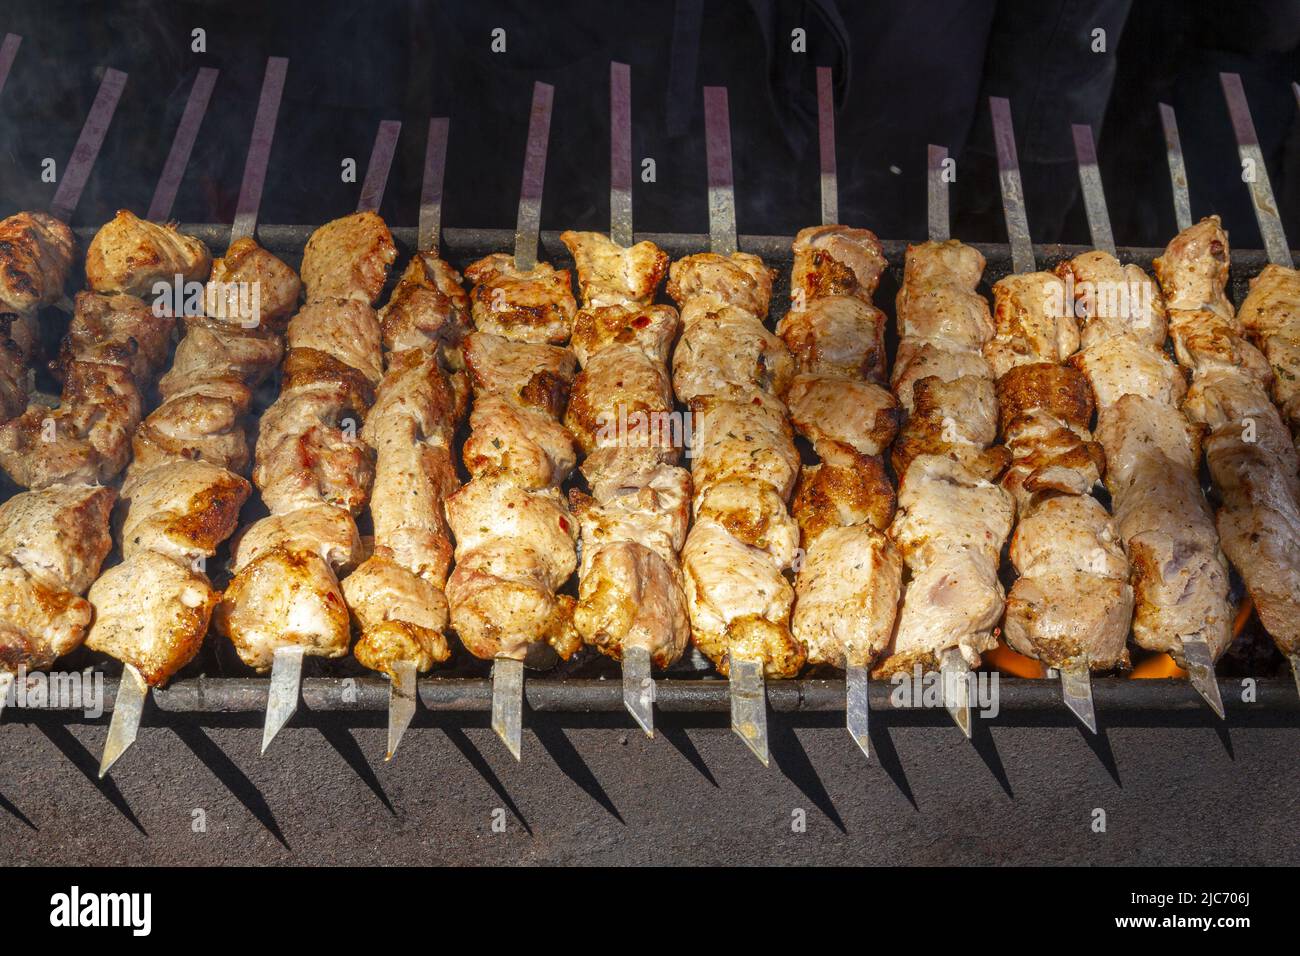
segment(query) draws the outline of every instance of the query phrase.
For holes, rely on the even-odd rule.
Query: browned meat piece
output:
[[[150,686],[160,686],[197,654],[220,596],[201,573],[152,550],[140,550],[103,574],[90,589],[88,599],[95,609],[95,621],[85,641],[89,648],[108,654],[138,669]]]
[[[794,372],[794,362],[784,342],[769,330],[751,313],[726,305],[712,311],[696,313],[696,317],[685,326],[673,355],[673,386],[679,401],[689,404],[696,397],[715,395],[722,392],[753,391],[782,395],[788,388]]]
[[[0,554],[34,578],[51,587],[83,594],[93,581],[112,545],[109,529],[109,517],[117,496],[111,488],[81,484],[62,484],[16,495],[0,506]]]
[[[0,427],[0,464],[18,486],[40,489],[58,483],[105,483],[115,477],[128,462],[132,432],[140,421],[142,404],[139,389],[127,370],[112,364],[72,362],[66,367],[62,400],[58,410],[32,404],[24,413]]]
[[[90,288],[97,292],[149,296],[158,282],[172,286],[180,275],[183,283],[207,279],[211,266],[211,256],[205,245],[199,240],[179,232],[174,224],[160,225],[140,219],[128,210],[119,210],[115,217],[97,232],[87,251],[86,276]]]
[[[802,309],[788,311],[776,329],[796,360],[799,372],[884,382],[886,357],[884,338],[884,315],[872,305],[857,298],[846,296],[811,299]]]
[[[813,374],[797,375],[785,395],[791,422],[798,431],[812,442],[819,455],[823,456],[822,447],[832,442],[850,446],[863,455],[880,455],[889,447],[898,432],[902,415],[895,397],[880,386],[864,381]]]
[[[1269,263],[1251,283],[1250,291],[1239,312],[1239,318],[1251,339],[1265,354],[1273,370],[1272,395],[1296,439],[1300,443],[1300,274],[1296,270]]]
[[[174,320],[168,316],[157,316],[149,305],[139,298],[129,295],[106,295],[82,291],[76,295],[74,316],[61,345],[56,371],[61,374],[72,361],[93,362],[122,366],[139,382],[146,382],[166,360],[170,347]]]
[[[334,220],[317,229],[309,239],[304,250],[301,275],[308,303],[323,299],[356,299],[372,306],[379,298],[387,280],[389,270],[396,258],[396,248],[389,230],[383,219],[373,212],[361,212]]]
[[[565,424],[586,454],[601,446],[620,445],[626,447],[663,447],[671,456],[673,447],[670,422],[674,408],[672,387],[666,367],[632,346],[608,346],[592,356],[574,382],[565,418]]]
[[[825,531],[831,528],[868,524],[878,530],[886,530],[894,517],[896,498],[883,463],[879,457],[862,455],[847,446],[825,447],[822,464],[803,467],[791,510],[800,527],[806,550]]]
[[[283,321],[296,309],[301,292],[302,284],[297,274],[288,266],[261,246],[251,237],[244,237],[231,244],[224,257],[214,260],[209,281],[205,289],[205,314],[210,317],[246,329],[282,330]]]
[[[520,271],[515,268],[513,257],[505,254],[493,254],[473,263],[464,274],[475,284],[470,295],[474,325],[478,331],[500,335],[517,342],[561,344],[570,338],[577,304],[572,296],[569,270],[556,270],[547,263],[538,263],[532,270]]]
[[[681,310],[684,325],[689,325],[700,312],[718,311],[727,305],[742,310],[761,320],[766,316],[770,301],[774,272],[765,266],[759,257],[737,251],[729,256],[707,253],[692,255],[676,261],[671,265],[666,290]],[[686,308],[688,302],[692,309],[688,316]]]
[[[660,364],[667,363],[677,337],[680,323],[677,310],[665,305],[636,306],[618,305],[583,308],[576,314],[571,347],[579,362],[584,365],[600,350],[613,345],[633,347]]]
[[[854,296],[869,304],[887,263],[878,238],[868,230],[851,228],[839,225],[825,225],[801,229],[793,244],[794,259],[791,281],[791,297],[807,305],[816,299]]]
[[[388,301],[379,314],[385,348],[394,354],[410,349],[436,349],[444,353],[444,360],[453,368],[460,368],[459,351],[460,343],[473,329],[469,316],[470,302],[461,285],[461,277],[449,264],[429,253],[417,253],[411,260]]]
[[[381,334],[377,314],[367,304],[354,300],[327,300],[318,298],[303,307],[289,323],[285,342],[290,350],[309,349],[326,354],[360,372],[373,384],[378,384],[383,374],[381,350]]]
[[[476,332],[466,339],[464,345],[465,361],[476,400],[489,395],[501,395],[512,403],[540,408],[554,418],[562,417],[572,383],[576,375],[576,361],[572,351],[559,347],[510,341],[502,336]]]
[[[242,662],[262,673],[270,669],[276,648],[291,644],[304,646],[310,655],[336,658],[346,655],[350,641],[349,615],[338,581],[327,562],[313,551],[299,551],[280,546],[264,551],[242,568],[225,591],[215,617],[218,627],[232,641]]]
[[[236,531],[240,509],[252,491],[245,479],[219,466],[200,461],[174,460],[146,470],[138,469],[123,483],[120,500],[127,511],[121,526],[121,548],[125,559],[145,550],[157,552],[181,564],[189,564],[201,557],[212,556],[220,543]]]
[[[667,273],[669,265],[669,256],[648,240],[626,248],[613,242],[603,233],[569,231],[562,232],[560,237],[574,258],[577,269],[581,294],[586,308],[595,308],[608,305],[626,305],[647,306]]]
[[[40,307],[55,304],[63,295],[64,284],[76,249],[75,238],[68,226],[53,217],[41,212],[21,212],[0,221],[0,313],[31,313]]]
[[[67,484],[16,495],[0,506],[0,670],[41,669],[49,667],[59,657],[79,647],[91,618],[91,607],[81,596],[94,580],[111,547],[109,517],[117,494],[110,488]]]

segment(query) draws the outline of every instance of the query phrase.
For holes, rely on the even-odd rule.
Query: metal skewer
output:
[[[133,664],[125,664],[115,700],[108,735],[102,752],[98,775],[102,779],[118,759],[134,742],[137,736],[145,702],[149,692],[148,684],[139,670]]]
[[[274,653],[262,747],[262,753],[294,714],[299,704],[302,673],[306,648],[300,644],[277,647]],[[377,131],[356,211],[376,211],[381,205],[401,126],[398,121],[382,121]],[[386,759],[390,759],[398,741],[413,716],[415,703],[415,682],[413,668],[409,680],[399,687],[396,681],[390,689],[390,710],[389,743]],[[394,739],[394,719],[401,722]],[[405,676],[398,667],[399,681]],[[273,113],[269,122],[275,122]],[[259,106],[259,121],[262,116]]]
[[[21,36],[9,33],[5,35],[3,42],[0,42],[0,92],[3,92],[4,87],[22,40]]]
[[[50,206],[51,215],[64,222],[69,222],[90,175],[127,80],[127,74],[112,68],[106,70],[71,156],[66,164],[62,179]]]
[[[1192,221],[1187,175],[1174,111],[1169,105],[1161,103],[1159,108],[1166,146],[1167,158],[1170,174],[1177,229],[1181,231],[1191,227]]]
[[[553,87],[549,84],[535,81],[517,218],[514,255],[516,270],[527,271],[536,266],[540,226],[540,215],[553,100]]]
[[[1253,175],[1245,178],[1251,195],[1254,212],[1270,263],[1292,268],[1293,262],[1266,167],[1239,74],[1224,72],[1220,77],[1243,167],[1253,167]]]
[[[1021,273],[1036,270],[1036,264],[1028,227],[1009,100],[991,96],[990,101],[1004,210],[1015,271]],[[1074,124],[1072,130],[1088,223],[1094,247],[1113,255],[1116,249],[1111,229],[1091,130],[1087,125]],[[1063,667],[1047,671],[1060,679],[1064,703],[1092,733],[1097,733],[1097,726],[1087,658],[1068,662]]]
[[[940,657],[941,686],[945,707],[968,740],[973,735],[968,690],[969,667],[958,648],[947,648]],[[948,148],[931,144],[927,151],[927,214],[929,238],[933,241],[946,241],[950,236],[950,225],[948,185],[943,176],[944,163],[948,158]]]
[[[430,119],[426,151],[417,236],[418,249],[436,254],[440,243],[440,230],[442,207],[442,197],[449,132],[449,118],[439,117]]]
[[[818,114],[820,189],[821,193],[821,218],[823,226],[838,224],[838,181],[835,136],[833,88],[833,73],[831,67],[818,67],[816,71]],[[869,728],[869,666],[854,654],[852,648],[846,648],[846,727],[851,737],[866,757],[870,759]]]
[[[156,222],[166,221],[169,217],[214,87],[219,71],[213,68],[205,67],[199,70],[192,88],[147,213],[146,219]]]
[[[1215,661],[1207,639],[1201,635],[1184,636],[1181,641],[1189,681],[1198,693],[1220,718],[1226,717],[1215,673]],[[1170,170],[1175,212],[1180,231],[1191,226],[1190,195],[1180,143],[1175,112],[1170,106],[1161,103],[1160,111],[1165,134],[1168,163]],[[1245,107],[1244,96],[1235,101],[1228,74],[1220,74],[1230,112]],[[1233,121],[1242,150],[1243,161],[1248,156],[1237,116],[1233,115]],[[1256,141],[1251,156],[1258,156],[1257,175],[1266,175]],[[1249,140],[1254,140],[1254,131],[1248,113],[1244,118],[1249,128]],[[1261,234],[1266,232],[1264,220],[1260,219]],[[1241,94],[1239,78],[1234,92]],[[1285,238],[1280,242],[1285,249]],[[1269,239],[1265,233],[1266,247]]]
[[[633,244],[631,109],[630,69],[627,64],[612,62],[610,74],[610,122],[611,136],[610,167],[611,171],[610,194],[611,227],[610,239],[624,248]]]
[[[534,87],[517,219],[514,256],[516,270],[530,270],[536,266],[539,241],[541,207],[553,101],[553,86],[536,81]],[[492,674],[492,727],[518,762],[522,758],[522,719],[525,660],[499,656],[494,659]],[[533,645],[527,655],[535,659],[550,648],[544,645]]]
[[[633,244],[631,108],[630,69],[627,64],[612,62],[610,72],[610,239],[624,248]],[[649,648],[639,644],[624,645],[622,657],[623,698],[626,709],[648,737],[654,738],[654,713],[655,687]]]
[[[730,255],[738,250],[728,99],[726,88],[705,86],[704,91],[704,107],[709,197],[710,247],[713,252],[722,255]],[[729,683],[732,728],[765,766],[769,765],[764,662],[760,659],[746,659],[737,657],[729,651]]]
[[[250,236],[255,232],[267,166],[275,132],[276,122],[289,61],[282,57],[270,57],[267,62],[241,185],[231,237],[231,241]]]

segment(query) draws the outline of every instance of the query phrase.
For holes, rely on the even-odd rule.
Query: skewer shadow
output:
[[[559,725],[548,721],[534,721],[530,727],[559,769],[621,824],[627,825],[608,794],[589,768],[579,752],[568,739]]]
[[[842,833],[847,834],[847,830],[831,798],[791,723],[783,719],[769,709],[768,718],[769,750],[771,757],[781,771],[834,825]]]
[[[665,738],[697,771],[706,781],[716,789],[721,789],[719,784],[691,739],[685,727],[665,721],[661,717],[656,723],[656,734]]]
[[[1213,721],[1212,726],[1221,743],[1226,754],[1230,760],[1235,762],[1235,753],[1232,742],[1229,724],[1227,722],[1216,717]]]
[[[1080,723],[1076,722],[1076,728],[1078,732],[1117,785],[1122,789],[1123,785],[1115,756],[1110,743],[1106,726],[1099,724],[1097,734],[1092,733]]]
[[[370,789],[392,816],[397,817],[395,809],[383,786],[349,728],[330,721],[323,721],[317,724],[322,735],[357,775]]]
[[[992,774],[1009,798],[1015,800],[1015,795],[1004,765],[997,750],[988,721],[979,719],[973,715],[971,743]]]
[[[880,765],[915,811],[919,811],[919,807],[887,725],[879,719],[871,719],[868,730],[873,759]]]
[[[41,731],[60,751],[144,837],[150,836],[134,813],[110,775],[102,779],[98,777],[99,759],[83,746],[69,730],[67,725],[40,720],[37,725]]]
[[[33,823],[19,808],[0,793],[0,807],[6,811],[16,819],[35,832],[39,832],[40,828]]]
[[[470,740],[461,727],[444,723],[443,728],[448,738],[461,754],[490,786],[505,806],[530,836],[534,834],[528,822],[490,765]]]
[[[170,727],[178,737],[205,766],[286,850],[292,849],[262,794],[250,779],[198,725],[178,721]]]

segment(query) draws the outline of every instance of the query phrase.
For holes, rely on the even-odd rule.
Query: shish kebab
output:
[[[997,442],[998,406],[993,374],[982,349],[995,335],[987,301],[977,290],[986,260],[976,249],[949,238],[947,185],[941,173],[947,150],[931,146],[929,178],[930,241],[908,248],[903,283],[896,300],[900,343],[890,383],[908,417],[891,452],[891,461],[898,479],[898,511],[889,529],[909,572],[893,638],[872,676],[882,678],[921,669],[941,671],[945,706],[968,739],[972,733],[967,671],[996,645],[995,628],[1002,616],[1005,596],[998,577],[999,555],[1014,522],[1014,499],[998,482],[1010,456]]]
[[[631,215],[630,70],[624,63],[611,63],[611,238],[600,233],[567,231],[560,236],[574,257],[584,304],[575,319],[571,346],[582,368],[574,382],[564,421],[586,456],[581,468],[591,494],[572,489],[568,497],[582,535],[578,601],[574,613],[575,628],[584,641],[623,664],[624,704],[647,736],[654,736],[652,667],[667,668],[681,657],[691,636],[679,554],[686,538],[691,494],[690,472],[680,466],[684,433],[673,426],[674,408],[668,360],[679,329],[679,315],[671,306],[650,304],[668,269],[669,256],[648,240],[633,245]]]
[[[368,501],[374,470],[372,450],[357,434],[382,376],[381,327],[373,305],[382,292],[397,251],[387,225],[375,212],[361,212],[329,222],[313,232],[304,250],[301,272],[306,301],[288,323],[280,395],[261,418],[252,477],[270,514],[244,529],[233,547],[233,576],[214,618],[245,664],[261,672],[272,670],[262,752],[297,709],[304,656],[343,657],[351,645],[350,619],[338,576],[359,562],[362,546],[355,519]]]
[[[1097,730],[1089,673],[1129,666],[1127,640],[1135,606],[1129,564],[1112,516],[1092,494],[1106,468],[1102,448],[1090,432],[1095,402],[1087,378],[1068,361],[1081,344],[1074,304],[1058,274],[1035,270],[1022,196],[1003,175],[1003,200],[1016,271],[993,286],[995,334],[983,351],[997,380],[1000,432],[1012,459],[1001,484],[1016,498],[1018,521],[1010,546],[1010,560],[1019,575],[1008,596],[1003,629],[1009,646],[1059,672],[1065,703],[1092,733]],[[1018,172],[1009,104],[1004,98],[990,100],[1001,170]]]
[[[886,263],[879,241],[870,231],[835,225],[838,210],[830,68],[817,68],[821,150],[823,226],[803,229],[795,239],[791,291],[792,307],[775,330],[793,354],[797,368],[784,393],[792,424],[812,445],[821,463],[802,468],[791,511],[799,526],[803,556],[795,581],[796,601],[791,621],[792,632],[808,649],[808,662],[845,669],[847,681],[847,728],[860,749],[868,756],[868,668],[890,641],[901,591],[902,561],[895,544],[884,533],[894,516],[895,498],[881,455],[894,441],[902,417],[897,399],[881,384],[887,382],[883,315],[870,301]]]
[[[206,575],[206,562],[237,528],[240,510],[252,491],[245,475],[251,460],[246,425],[256,387],[274,372],[282,356],[284,322],[297,303],[301,286],[295,271],[260,246],[251,235],[233,235],[225,256],[214,260],[199,314],[183,314],[185,332],[176,348],[170,369],[159,381],[161,404],[138,426],[132,443],[133,458],[122,487],[118,532],[122,561],[104,572],[87,594],[96,614],[86,645],[121,660],[125,664],[99,769],[102,777],[135,740],[148,689],[163,685],[199,653],[220,596]],[[260,175],[269,149],[269,131],[265,147],[254,160],[254,177]],[[247,174],[240,194],[251,188]]]
[[[1130,563],[1135,605],[1132,633],[1139,648],[1173,651],[1179,659],[1195,660],[1206,638],[1217,644],[1229,638],[1231,615],[1226,568],[1212,516],[1199,484],[1200,428],[1184,414],[1185,378],[1164,350],[1168,323],[1162,292],[1140,267],[1117,260],[1090,128],[1074,127],[1083,195],[1095,249],[1060,264],[1056,272],[1073,287],[1072,306],[1081,323],[1080,350],[1069,361],[1087,377],[1098,403],[1096,434],[1106,456],[1106,479],[1118,530]],[[1217,712],[1222,708],[1212,669],[1193,667],[1189,676],[1199,693]]]
[[[375,536],[371,555],[342,582],[344,597],[361,634],[352,652],[359,662],[390,677],[387,759],[391,759],[416,710],[416,675],[447,659],[451,653],[444,633],[450,618],[445,589],[453,548],[443,502],[459,485],[455,467],[453,435],[465,412],[468,394],[461,343],[469,328],[469,303],[458,273],[438,255],[438,228],[448,120],[435,118],[430,124],[424,192],[431,198],[422,206],[418,248],[379,315],[386,370],[360,435],[376,454],[375,474],[369,507]]]
[[[768,760],[765,679],[795,677],[807,659],[806,649],[790,630],[795,591],[783,573],[796,561],[800,530],[787,509],[801,466],[785,406],[779,398],[792,378],[794,362],[784,342],[764,326],[774,275],[757,256],[737,251],[726,91],[722,86],[704,88],[709,165],[711,252],[688,256],[672,263],[667,291],[680,307],[683,330],[673,356],[673,385],[677,398],[690,409],[694,521],[681,554],[694,644],[730,679],[732,726],[766,767]]]
[[[445,586],[452,624],[465,647],[478,658],[493,660],[492,726],[518,761],[521,757],[524,666],[551,664],[556,654],[567,659],[582,646],[573,624],[574,598],[558,592],[577,567],[578,527],[559,488],[577,464],[578,445],[561,421],[576,371],[575,353],[562,345],[570,339],[576,307],[568,272],[537,261],[540,206],[553,87],[535,83],[514,257],[500,252],[480,259],[464,271],[473,284],[470,299],[475,330],[464,341],[464,358],[473,391],[473,405],[463,459],[471,480],[445,500],[447,519],[455,539],[455,567]]]
[[[1179,363],[1192,377],[1183,408],[1205,432],[1204,449],[1209,470],[1220,500],[1216,520],[1224,551],[1241,575],[1262,622],[1280,650],[1294,663],[1300,648],[1300,489],[1296,450],[1282,417],[1267,395],[1276,373],[1268,358],[1250,343],[1226,293],[1230,255],[1228,238],[1215,215],[1183,228],[1153,265],[1168,304],[1170,331]],[[1273,201],[1239,78],[1232,74],[1220,75],[1245,160],[1252,149],[1258,163],[1254,185],[1256,204]],[[1271,287],[1285,276],[1280,265],[1268,276],[1257,277],[1246,304],[1257,321],[1270,310]],[[1280,221],[1260,210],[1259,221],[1271,259],[1290,259]],[[1210,641],[1206,660],[1188,659],[1194,673],[1206,670],[1213,681],[1213,664],[1231,641],[1231,630],[1217,642]]]
[[[123,360],[130,337],[97,356],[85,338],[99,319],[113,319],[113,310],[83,298],[82,321],[73,320],[65,350],[54,368],[65,375],[67,406],[57,420],[52,410],[28,402],[30,368],[13,368],[17,391],[5,395],[6,429],[20,419],[39,419],[42,434],[63,453],[65,468],[57,467],[60,455],[51,454],[41,472],[48,479],[32,490],[16,495],[0,506],[0,710],[18,672],[47,666],[82,643],[93,612],[83,597],[111,548],[109,517],[117,493],[97,483],[104,452],[110,451],[119,416],[112,413],[93,445],[89,436],[96,379],[126,381],[110,363]],[[9,315],[5,355],[25,367],[37,359],[39,350],[38,308],[63,300],[63,287],[77,245],[65,222],[76,208],[127,77],[116,70],[107,70],[52,205],[55,214],[29,213],[12,217],[3,224],[4,245],[0,249],[0,286]],[[121,322],[110,322],[113,329],[142,319],[130,308]],[[131,401],[108,411],[130,413]],[[67,434],[69,420],[80,424],[78,432]],[[8,464],[18,471],[19,458],[10,454]],[[56,430],[62,420],[66,434]]]

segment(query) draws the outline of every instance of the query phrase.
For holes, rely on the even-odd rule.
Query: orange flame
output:
[[[1186,678],[1187,672],[1180,668],[1168,653],[1157,653],[1149,656],[1137,663],[1129,675],[1129,678],[1150,679]]]
[[[1233,639],[1239,636],[1250,618],[1254,608],[1252,599],[1247,595],[1243,600],[1237,611],[1232,628]]]
[[[999,640],[998,646],[983,655],[983,660],[999,672],[1019,677],[1034,678],[1042,678],[1046,676],[1045,669],[1041,663],[1011,649],[1003,640]]]

